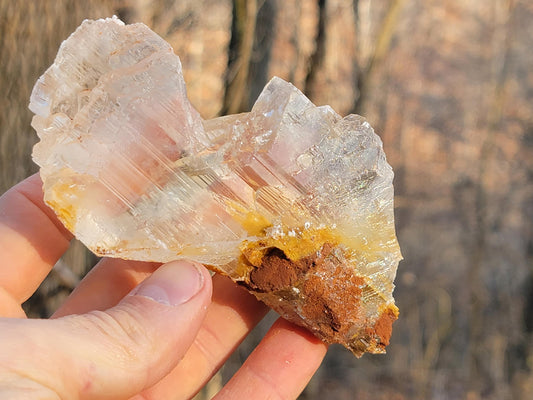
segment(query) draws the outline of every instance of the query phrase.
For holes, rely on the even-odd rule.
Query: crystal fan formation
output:
[[[394,276],[401,256],[394,229],[392,171],[387,163],[380,140],[363,118],[352,114],[343,119],[328,106],[316,107],[293,85],[275,77],[266,86],[250,112],[203,121],[188,100],[179,60],[168,43],[142,24],[124,25],[118,18],[84,22],[61,46],[55,61],[34,86],[29,108],[35,113],[32,124],[41,139],[32,152],[43,179],[45,199],[68,229],[97,255],[162,262],[183,258],[198,261],[239,283],[287,319],[305,327],[327,343],[341,343],[358,356],[365,352],[382,353],[389,341],[392,324],[399,314],[392,297]]]

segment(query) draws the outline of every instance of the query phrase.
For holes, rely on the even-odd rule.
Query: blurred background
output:
[[[190,99],[204,118],[249,110],[265,83],[275,74],[294,83],[318,105],[329,104],[341,114],[358,113],[366,116],[383,140],[388,159],[395,171],[395,206],[398,236],[405,260],[399,265],[395,295],[401,312],[386,356],[367,355],[357,360],[345,349],[334,346],[300,399],[533,399],[533,2],[527,0],[173,0],[30,1],[0,0],[0,192],[37,170],[30,156],[36,137],[30,126],[31,114],[27,107],[32,86],[53,60],[59,45],[84,19],[117,15],[126,22],[144,22],[173,45],[183,64]],[[76,242],[24,308],[33,316],[49,316],[97,259]],[[197,398],[206,400],[231,376],[268,327],[268,320],[257,329]]]

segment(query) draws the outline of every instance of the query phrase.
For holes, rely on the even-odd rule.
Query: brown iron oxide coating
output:
[[[354,321],[361,322],[364,318],[361,301],[363,290],[368,287],[363,277],[355,275],[353,269],[345,267],[335,254],[333,245],[325,244],[320,250],[313,254],[295,261],[290,260],[281,249],[273,247],[266,250],[259,266],[253,266],[247,281],[242,283],[261,300],[291,321],[307,328],[326,343],[340,343],[350,348],[358,357],[366,351],[375,352],[384,352],[385,347],[389,342],[392,331],[392,324],[397,318],[397,313],[392,309],[386,308],[375,322],[367,322],[365,329],[353,332]]]
[[[367,333],[370,335],[374,334],[381,338],[381,342],[385,346],[389,345],[390,339],[392,332],[392,326],[393,322],[397,319],[397,315],[394,311],[390,309],[386,309],[380,316],[375,325],[373,331],[371,330]]]
[[[315,262],[308,257],[295,262],[288,259],[283,251],[277,248],[271,248],[265,254],[262,260],[260,268],[252,270],[249,277],[251,287],[255,290],[266,292],[277,291],[287,289],[291,287],[298,282],[299,278],[309,270]]]

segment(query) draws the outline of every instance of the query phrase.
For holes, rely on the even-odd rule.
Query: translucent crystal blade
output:
[[[29,108],[36,114],[32,123],[41,140],[34,148],[33,158],[41,167],[46,202],[54,209],[62,222],[96,254],[129,259],[165,262],[181,258],[197,260],[237,281],[286,318],[308,328],[325,341],[342,343],[358,355],[365,351],[384,352],[397,311],[392,295],[396,267],[401,257],[394,230],[392,171],[385,158],[381,141],[364,118],[354,115],[343,118],[327,106],[317,108],[294,86],[276,77],[268,83],[250,112],[203,121],[188,101],[179,60],[167,43],[142,24],[127,25],[115,18],[85,22],[62,45],[55,62],[36,83]]]

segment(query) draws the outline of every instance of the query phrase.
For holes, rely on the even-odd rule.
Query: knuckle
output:
[[[94,311],[87,315],[91,324],[102,337],[107,342],[129,362],[134,361],[139,361],[148,355],[153,345],[153,340],[147,328],[143,323],[143,319],[139,313],[132,307],[122,307],[119,309],[114,309],[106,312],[98,311]]]

